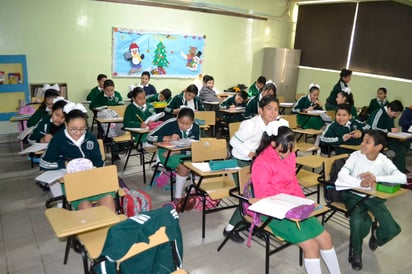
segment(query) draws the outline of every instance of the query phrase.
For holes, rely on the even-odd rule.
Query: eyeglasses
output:
[[[83,133],[87,131],[87,128],[78,128],[80,129],[76,128],[69,128],[68,130],[72,133]]]

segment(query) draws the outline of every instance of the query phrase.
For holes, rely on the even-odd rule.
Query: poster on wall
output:
[[[196,78],[201,74],[204,57],[205,35],[194,35],[140,31],[113,27],[113,58],[112,77],[139,77],[143,71],[151,71],[152,77],[167,78]]]

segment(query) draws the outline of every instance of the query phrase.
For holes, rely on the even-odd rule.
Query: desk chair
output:
[[[116,193],[115,204],[117,211],[120,212],[120,189],[118,181],[117,169],[115,165],[107,166],[73,173],[69,173],[64,176],[65,195],[68,209],[73,210],[72,202],[85,198],[101,194],[114,192]],[[71,245],[76,242],[74,241],[76,237],[72,236],[68,237],[66,247],[64,259],[64,263],[66,265]]]
[[[230,123],[229,126],[229,142],[230,140],[235,134],[238,130],[240,126],[241,122],[233,122],[235,123]]]
[[[289,124],[289,128],[291,128],[295,133],[303,135],[309,134],[313,134],[315,133],[320,134],[320,132],[308,129],[302,129],[298,128],[296,115],[294,114],[291,114],[287,115],[282,115],[281,117],[286,120],[287,120]],[[307,152],[311,152],[312,154],[316,154],[320,148],[319,146],[310,143],[304,142],[299,142],[299,138],[297,138],[297,151]]]
[[[91,260],[90,269],[90,273],[103,273],[99,270],[104,269],[109,273],[120,273],[124,274],[137,273],[165,273],[167,268],[168,273],[177,274],[183,274],[188,273],[182,269],[183,259],[183,253],[182,236],[176,211],[168,206],[140,214],[128,219],[109,228],[102,229],[78,235],[81,246],[82,255],[85,260],[85,273],[89,273],[88,268],[87,260]]]
[[[316,194],[317,196],[317,203],[320,203],[320,185],[318,179],[319,175],[324,173],[324,158],[316,155],[307,155],[305,156],[301,156],[296,158],[296,176],[298,180],[299,184],[303,189],[305,196],[308,196]],[[314,191],[313,188],[317,188]],[[318,171],[315,170],[318,169]]]
[[[216,116],[216,112],[214,111],[195,111],[195,119],[204,120],[205,122],[205,126],[207,126],[211,133],[211,136],[214,137],[215,135]]]
[[[205,238],[205,230],[206,214],[238,206],[230,199],[229,190],[236,186],[233,179],[230,175],[231,172],[224,172],[219,175],[196,174],[201,178],[195,183],[195,176],[192,176],[192,183],[189,187],[184,203],[182,207],[184,209],[191,193],[192,188],[196,191],[195,195],[202,197],[202,238]],[[212,160],[222,160],[227,158],[227,143],[226,139],[205,138],[191,144],[192,158],[192,162],[206,162]],[[218,207],[207,209],[206,206],[206,197],[208,196],[214,200],[221,200]]]

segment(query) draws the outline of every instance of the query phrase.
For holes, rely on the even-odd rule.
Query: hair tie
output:
[[[277,86],[275,82],[274,83],[272,79],[268,79],[270,80],[266,81],[265,85],[269,84],[273,84],[277,90]]]
[[[348,95],[352,94],[351,93],[351,89],[349,87],[345,87],[342,91]]]
[[[71,112],[73,110],[79,110],[83,113],[87,113],[87,111],[85,107],[80,103],[78,103],[68,102],[64,107],[63,111],[67,114]]]
[[[54,97],[53,104],[54,104],[59,101],[66,101],[67,102],[64,97],[60,96],[59,96],[55,98]]]
[[[45,91],[49,89],[52,89],[58,91],[60,91],[60,88],[58,84],[57,83],[53,85],[48,84],[44,84],[42,88],[44,92]]]
[[[315,88],[320,89],[320,86],[318,84],[312,83],[309,85],[309,92],[312,88],[317,87]]]

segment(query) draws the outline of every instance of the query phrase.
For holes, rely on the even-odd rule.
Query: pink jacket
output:
[[[305,197],[296,177],[296,158],[293,151],[286,159],[281,159],[275,150],[269,145],[264,151],[262,151],[254,161],[252,167],[252,179],[254,190],[255,198],[263,198],[282,193],[288,194],[301,197]]]

